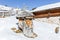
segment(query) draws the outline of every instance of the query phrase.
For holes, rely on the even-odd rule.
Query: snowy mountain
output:
[[[21,9],[17,8],[7,7],[9,6],[0,5],[0,17],[2,18],[11,16],[15,15],[20,12]]]
[[[2,5],[0,5],[0,10],[11,10],[12,8],[13,7],[9,7]]]

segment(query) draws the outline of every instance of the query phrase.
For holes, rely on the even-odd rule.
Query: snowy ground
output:
[[[51,24],[44,22],[39,22],[34,20],[33,22],[34,26],[33,24],[34,31],[38,36],[39,37],[33,38],[29,38],[25,37],[22,33],[17,33],[19,34],[14,33],[11,29],[12,27],[16,27],[17,29],[17,25],[15,24],[19,21],[14,17],[16,16],[11,16],[13,17],[1,18],[0,19],[0,40],[60,40],[60,31],[57,35],[54,30],[57,26],[58,27],[59,26],[55,24]]]

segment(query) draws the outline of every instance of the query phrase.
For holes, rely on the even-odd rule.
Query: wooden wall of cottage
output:
[[[47,10],[43,10],[34,12],[32,13],[36,16],[33,17],[37,18],[41,18],[48,17],[46,18],[51,17],[53,17],[60,16],[60,7],[56,8],[50,9]]]

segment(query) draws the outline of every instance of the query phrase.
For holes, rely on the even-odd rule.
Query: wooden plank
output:
[[[46,18],[50,17],[53,17],[60,16],[60,13],[49,13],[51,14],[47,14],[35,15],[34,18],[43,18],[48,17]]]

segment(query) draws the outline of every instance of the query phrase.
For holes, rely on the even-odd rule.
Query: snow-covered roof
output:
[[[50,4],[43,6],[39,7],[34,10],[30,11],[33,12],[40,11],[50,9],[60,7],[60,2],[57,3],[51,4]]]
[[[17,17],[24,17],[29,16],[33,16],[33,14],[28,10],[22,10],[18,12]]]
[[[16,8],[13,10],[17,11],[21,11],[21,9],[20,8]]]

